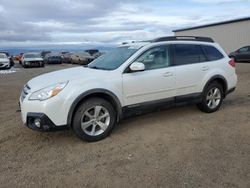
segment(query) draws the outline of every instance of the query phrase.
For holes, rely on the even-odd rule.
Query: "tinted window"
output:
[[[149,50],[142,54],[136,61],[139,62],[144,63],[145,67],[146,71],[147,70],[157,69],[167,67],[170,65],[169,51],[169,47],[165,46],[159,46],[161,47],[156,47]]]
[[[222,53],[218,51],[215,47],[211,46],[202,46],[206,54],[209,61],[213,61],[221,59],[224,57]]]
[[[249,51],[249,47],[244,47],[238,50],[241,54],[242,53]]]
[[[4,54],[0,54],[0,58],[6,58],[8,57]]]
[[[205,62],[206,60],[206,58],[200,46],[199,45],[185,44],[176,44],[175,47],[175,64],[178,65],[190,64],[194,63]]]
[[[35,53],[33,54],[26,54],[25,53],[24,58],[40,58],[41,56],[41,55],[37,53],[38,54]]]

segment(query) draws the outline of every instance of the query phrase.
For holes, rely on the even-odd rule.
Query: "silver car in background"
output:
[[[7,58],[6,54],[2,53],[0,53],[0,69],[10,69],[11,67],[10,61],[8,57]]]
[[[94,60],[95,58],[92,56],[87,52],[77,52],[71,55],[71,59],[70,60],[72,64],[79,64],[84,65],[88,64]]]
[[[23,55],[21,59],[21,63],[24,68],[31,67],[44,67],[44,62],[43,58],[42,58],[40,53],[27,53],[23,54]]]

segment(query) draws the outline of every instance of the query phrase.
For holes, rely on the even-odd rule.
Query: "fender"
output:
[[[122,109],[121,104],[118,98],[115,94],[108,90],[104,89],[93,89],[85,92],[80,95],[75,99],[70,108],[67,119],[67,125],[70,126],[71,124],[74,113],[74,112],[76,108],[79,103],[80,102],[85,98],[94,94],[100,94],[98,95],[104,94],[112,99],[115,104],[116,109],[114,109],[118,112],[117,115],[117,121],[119,121],[119,120],[122,115]]]
[[[202,93],[204,93],[204,91],[212,81],[216,79],[220,79],[223,80],[223,85],[224,95],[225,95],[228,89],[228,84],[226,78],[220,75],[215,75],[211,77],[206,83],[206,84],[203,89]]]

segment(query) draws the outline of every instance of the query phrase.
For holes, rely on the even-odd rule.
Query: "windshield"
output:
[[[8,57],[4,54],[0,54],[0,58],[6,58]]]
[[[40,58],[42,56],[39,54],[25,54],[24,57],[27,58]]]
[[[135,53],[138,49],[127,47],[120,47],[108,52],[94,60],[94,61],[87,66],[90,68],[100,69],[107,70],[114,70],[118,68],[120,66],[130,57]]]

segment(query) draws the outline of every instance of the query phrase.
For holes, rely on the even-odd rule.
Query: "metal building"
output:
[[[233,20],[210,24],[193,27],[186,28],[174,30],[175,36],[206,36],[211,37],[218,43],[219,43],[226,52],[229,53],[238,49],[245,46],[250,46],[250,17],[246,17],[248,18],[244,18]]]

